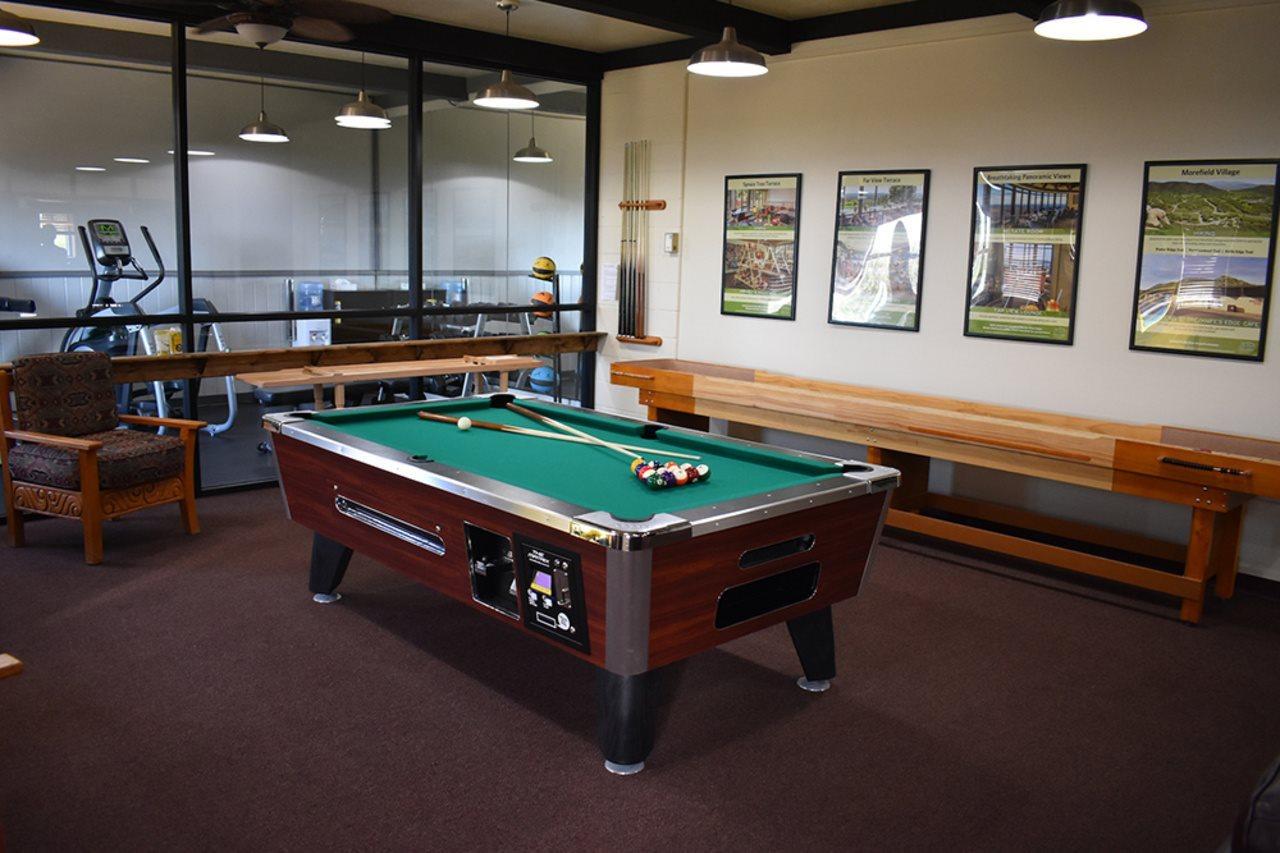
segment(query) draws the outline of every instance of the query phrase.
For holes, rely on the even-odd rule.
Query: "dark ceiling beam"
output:
[[[353,27],[357,34],[356,40],[337,47],[403,56],[422,55],[429,61],[458,65],[462,67],[503,68],[533,76],[585,84],[597,81],[601,74],[599,53],[412,18],[396,16],[386,23]],[[188,26],[225,14],[226,10],[212,3],[199,0],[27,0],[37,5],[95,13],[132,16],[162,21],[174,20]],[[328,44],[289,36],[289,40],[322,45]]]
[[[551,4],[685,35],[712,43],[718,41],[724,26],[735,26],[740,41],[766,53],[775,54],[789,52],[791,43],[789,20],[712,0],[542,0]]]
[[[792,22],[793,41],[803,41],[844,36],[983,17],[1011,12],[1014,4],[1011,0],[911,0],[905,2],[814,17]]]
[[[356,90],[362,75],[357,52],[348,61],[269,50],[260,55],[253,49],[209,42],[191,41],[188,45],[188,66],[191,71],[256,78],[261,74],[271,81]],[[171,67],[172,49],[168,36],[41,21],[37,27],[42,40],[39,51],[46,51],[55,59],[64,57],[115,63],[123,61],[154,67],[167,73]],[[403,94],[407,89],[406,70],[368,64],[363,72],[370,93],[382,95],[385,106],[395,102],[386,100],[386,94]],[[466,100],[468,83],[464,77],[439,74],[423,74],[424,91],[428,96]]]
[[[600,76],[599,53],[417,19],[396,16],[389,22],[359,27],[359,46],[370,50],[400,53],[420,51],[431,61],[468,67],[508,69],[515,73],[579,83],[595,82]]]
[[[1018,14],[1032,20],[1038,20],[1045,7],[1049,5],[1048,0],[1010,0],[1005,4],[1008,12]]]
[[[601,55],[602,70],[607,71],[680,60],[688,60],[697,49],[708,44],[708,40],[694,38],[613,51]]]

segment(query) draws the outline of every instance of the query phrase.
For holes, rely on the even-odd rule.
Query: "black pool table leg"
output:
[[[330,604],[339,600],[342,596],[335,591],[342,580],[353,553],[351,549],[316,532],[313,538],[309,587],[315,602],[323,604]]]
[[[803,689],[810,692],[824,692],[830,688],[830,681],[835,675],[835,643],[831,608],[830,606],[787,621],[787,626],[805,675],[797,680],[797,684]]]
[[[605,759],[605,767],[609,772],[619,775],[630,775],[640,772],[652,748],[654,736],[654,721],[652,687],[654,673],[648,672],[635,675],[620,675],[604,669],[597,669],[597,684],[598,742]]]

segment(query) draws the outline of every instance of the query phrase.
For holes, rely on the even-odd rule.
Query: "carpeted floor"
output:
[[[662,725],[646,772],[628,779],[607,775],[594,746],[591,668],[357,556],[336,607],[315,606],[305,590],[309,534],[285,520],[278,493],[269,489],[201,500],[204,535],[182,536],[175,508],[156,510],[108,526],[104,566],[83,566],[76,525],[54,521],[30,525],[28,550],[0,549],[0,648],[24,659],[26,673],[0,683],[0,815],[11,850],[346,849],[909,850],[1211,850],[1225,836],[1240,802],[1280,745],[1280,602],[1243,592],[1192,629],[1174,621],[1175,608],[889,539],[861,596],[835,608],[841,677],[825,696],[804,695],[793,683],[799,665],[780,625],[691,660],[668,675]]]

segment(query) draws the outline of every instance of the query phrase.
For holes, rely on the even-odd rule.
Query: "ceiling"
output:
[[[371,65],[397,65],[404,56],[422,52],[436,63],[429,71],[467,79],[469,88],[495,69],[507,68],[520,75],[583,83],[595,80],[605,71],[687,58],[697,48],[716,41],[724,25],[736,26],[740,41],[770,55],[786,54],[800,42],[1002,15],[1018,15],[1029,25],[1049,0],[737,0],[733,4],[716,0],[524,0],[510,18],[510,37],[504,34],[507,21],[493,0],[363,0],[394,13],[391,22],[356,27],[357,41],[342,48],[349,57],[351,49],[369,51]],[[112,13],[141,8],[143,14],[193,25],[251,0],[42,0],[54,7],[73,7],[77,12],[6,3],[20,14],[47,19],[93,11]],[[271,48],[321,57],[335,48],[291,38]],[[1213,6],[1228,2],[1251,4],[1262,0],[1142,0],[1144,7]],[[115,19],[132,32],[163,31],[165,24]],[[218,35],[202,39],[230,46],[238,43],[235,35]]]
[[[536,0],[525,0],[511,16],[511,34],[517,37],[598,52],[604,52],[647,45],[681,38],[680,34]],[[492,0],[364,0],[399,15],[498,34],[504,33],[505,17]],[[818,3],[820,0],[803,0],[807,3]]]

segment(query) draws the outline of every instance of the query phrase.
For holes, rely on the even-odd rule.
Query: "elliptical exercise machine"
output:
[[[148,322],[148,316],[139,304],[165,280],[166,272],[163,261],[148,228],[139,226],[158,271],[153,279],[133,254],[124,226],[119,220],[94,219],[77,229],[93,283],[88,304],[76,312],[77,318],[100,317],[130,317],[138,320],[119,326],[84,326],[67,329],[60,348],[65,352],[92,350],[105,353],[113,357],[132,355],[155,355],[157,350],[153,327],[164,323]],[[199,322],[195,351],[207,351],[211,337],[217,352],[230,351],[215,318],[218,311],[208,299],[193,299],[192,313],[210,318]],[[149,385],[155,401],[151,405],[156,416],[167,417],[172,404],[171,397],[181,391],[182,383],[154,381]],[[222,423],[208,425],[204,430],[210,435],[216,435],[231,428],[237,415],[237,401],[233,376],[225,378],[228,416]],[[145,411],[148,400],[135,398],[133,385],[121,384],[117,394],[117,404],[121,411]],[[134,297],[122,302],[115,299],[112,287],[120,280],[147,282]],[[179,313],[175,307],[165,313]]]

